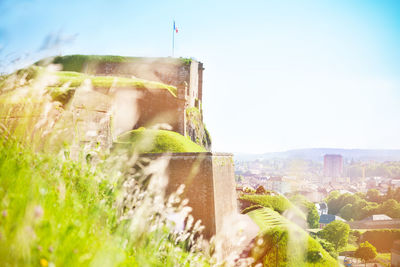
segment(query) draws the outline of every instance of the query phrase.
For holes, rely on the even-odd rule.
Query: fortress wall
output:
[[[74,143],[78,145],[83,145],[89,143],[93,146],[99,146],[104,149],[108,149],[112,144],[113,139],[111,126],[112,115],[111,107],[112,103],[111,98],[106,95],[93,91],[77,90],[73,97],[70,110],[72,113],[72,117],[75,128],[73,131],[74,139]]]
[[[89,63],[92,65],[86,67],[86,72],[93,73],[97,75],[106,75],[127,76],[131,77],[132,76],[142,79],[160,82],[178,87],[182,87],[185,83],[189,85],[190,65],[184,64],[180,59],[170,58],[138,58],[131,62],[123,62],[121,63],[117,62]]]
[[[199,63],[195,61],[192,61],[190,65],[190,79],[188,95],[188,103],[189,107],[194,107],[195,105],[195,100],[200,98],[199,97],[198,95],[199,77],[198,73],[199,67]]]
[[[138,122],[131,128],[136,128],[147,125],[155,117],[154,114],[160,111],[165,114],[169,114],[169,118],[164,121],[172,126],[173,130],[183,135],[186,135],[187,122],[185,109],[189,107],[197,107],[202,114],[202,102],[203,64],[195,60],[191,60],[189,64],[182,59],[172,58],[136,58],[129,62],[89,62],[84,68],[84,72],[100,75],[110,75],[134,77],[153,81],[157,81],[177,87],[177,97],[181,102],[172,100],[166,96],[166,101],[158,100],[157,96],[149,98],[147,92],[145,98],[138,99],[138,111],[141,115]],[[117,134],[124,132],[117,127]],[[163,120],[157,119],[152,124],[160,122]],[[124,131],[129,129],[124,126]],[[197,138],[201,139],[201,135]],[[147,100],[152,98],[152,101]]]
[[[202,92],[203,86],[203,72],[204,70],[203,63],[199,62],[198,67],[198,95],[199,103],[196,104],[198,104],[197,107],[201,112],[202,114],[202,98],[203,90]]]
[[[236,188],[234,177],[234,173],[233,156],[230,154],[214,154],[212,159],[214,191],[215,213],[219,215],[216,218],[216,232],[221,232],[224,223],[223,219],[229,217],[232,213],[237,212],[237,196],[235,188]]]
[[[165,157],[170,159],[167,169],[167,173],[169,177],[169,181],[166,194],[176,191],[180,184],[185,184],[185,189],[183,197],[189,200],[189,206],[193,208],[192,215],[196,220],[200,219],[205,227],[203,234],[206,238],[210,238],[221,231],[222,223],[224,217],[237,212],[236,203],[236,194],[234,187],[233,163],[231,154],[223,154],[217,153],[206,152],[202,153],[182,153],[160,154],[143,154],[142,157],[151,158]]]
[[[168,91],[164,90],[141,90],[141,96],[137,100],[137,111],[139,116],[137,121],[133,128],[138,128],[142,126],[146,127],[157,124],[162,123],[166,123],[172,126],[172,130],[181,134],[185,136],[185,119],[184,108],[185,102],[182,100],[172,96]]]

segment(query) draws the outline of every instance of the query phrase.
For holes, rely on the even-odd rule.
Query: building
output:
[[[352,229],[399,229],[400,227],[400,219],[393,219],[390,217],[384,214],[375,214],[373,215],[368,217],[362,220],[358,221],[348,222],[348,223]]]
[[[322,203],[317,203],[315,204],[319,215],[320,216],[324,214],[328,214],[328,205],[324,202],[320,202]]]
[[[327,225],[332,222],[336,220],[341,220],[339,221],[347,222],[344,219],[338,216],[329,214],[321,214],[319,222],[320,229],[322,229]]]
[[[338,180],[336,179],[342,177],[343,173],[343,158],[341,155],[335,154],[326,154],[324,157],[324,176],[327,177],[331,178],[333,180]]]
[[[265,183],[265,185],[267,190],[271,190],[283,194],[290,192],[291,192],[291,181],[282,177],[270,177]]]
[[[384,214],[377,214],[370,216],[362,220],[365,221],[389,221],[393,220],[392,218]]]

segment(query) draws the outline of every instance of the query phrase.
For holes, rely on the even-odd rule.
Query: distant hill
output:
[[[250,161],[258,159],[300,159],[316,161],[323,161],[323,156],[326,154],[338,154],[342,155],[345,160],[366,161],[372,160],[375,161],[400,161],[400,149],[386,150],[388,149],[353,149],[319,148],[311,148],[309,149],[302,149],[290,150],[282,152],[276,152],[260,154],[255,154],[235,153],[235,160],[242,161]]]

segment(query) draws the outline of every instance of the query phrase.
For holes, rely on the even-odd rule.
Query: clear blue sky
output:
[[[171,56],[172,21],[174,17],[179,30],[176,39],[176,56],[193,57],[203,62],[206,68],[204,76],[204,120],[212,135],[214,151],[245,152],[262,152],[311,147],[376,148],[400,148],[400,1],[339,1],[193,1],[123,1],[119,0],[75,1],[20,0],[16,1],[0,0],[0,63],[3,71],[31,63],[41,57],[58,54],[111,54],[135,56]],[[7,63],[17,57],[21,58],[14,66]]]

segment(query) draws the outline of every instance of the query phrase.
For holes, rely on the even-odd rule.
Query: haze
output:
[[[214,151],[266,152],[309,147],[360,148],[400,148],[400,77],[400,4],[394,1],[280,1],[69,1],[62,3],[42,0],[22,1],[17,2],[4,0],[0,2],[0,71],[9,72],[32,63],[42,57],[60,54],[110,54],[132,56],[171,56],[172,22],[174,18],[180,33],[176,34],[175,56],[194,57],[205,64],[203,106],[205,122],[212,136]]]

